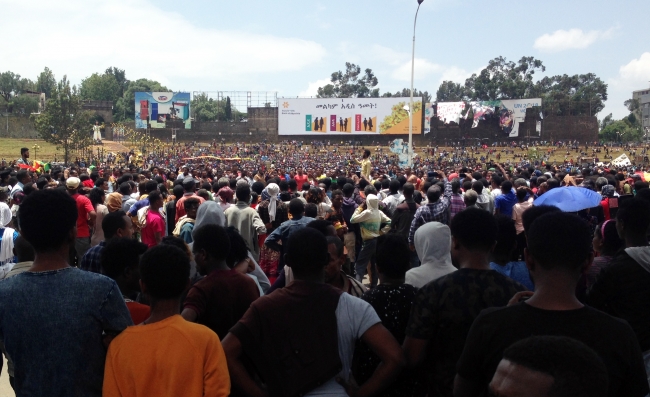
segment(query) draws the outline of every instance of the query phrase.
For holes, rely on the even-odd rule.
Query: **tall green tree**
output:
[[[439,87],[436,93],[436,102],[457,102],[462,101],[467,99],[465,92],[464,86],[458,83],[454,83],[453,81],[443,81]]]
[[[405,88],[400,91],[397,91],[394,93],[387,92],[382,94],[381,97],[410,97],[410,88]],[[413,93],[414,99],[421,98],[425,104],[431,101],[431,95],[426,91],[420,91],[414,88]]]
[[[143,78],[130,82],[123,96],[117,100],[117,101],[114,105],[115,112],[114,113],[116,121],[126,121],[135,119],[135,92],[169,92],[171,90],[156,81]]]
[[[531,57],[523,57],[517,62],[509,61],[504,57],[501,56],[489,61],[488,66],[481,71],[478,75],[474,74],[466,80],[465,85],[466,93],[470,100],[488,100],[511,99],[529,98],[533,90],[534,85],[533,78],[536,71],[545,72],[545,67],[541,61]]]
[[[56,90],[57,84],[55,77],[52,71],[46,66],[43,71],[38,75],[36,82],[36,91],[41,92],[46,94],[46,98],[50,98],[55,90]]]
[[[4,102],[10,103],[13,96],[17,95],[26,90],[33,90],[35,86],[31,80],[25,78],[21,78],[21,76],[10,71],[0,73],[0,96],[6,101]]]
[[[232,119],[232,112],[231,101],[229,97],[226,97],[225,110],[225,115],[226,121],[231,121]]]
[[[71,87],[66,75],[57,85],[52,97],[47,100],[46,110],[34,118],[35,126],[41,138],[47,142],[51,143],[64,150],[64,161],[67,165],[69,158],[70,150],[77,150],[90,146],[92,142],[91,131],[93,127],[90,123],[91,113],[82,110],[81,98],[75,86]]]
[[[369,68],[365,69],[363,74],[360,67],[352,63],[346,62],[346,67],[345,72],[339,71],[332,73],[330,82],[333,84],[328,84],[323,87],[318,87],[318,98],[341,98],[364,97],[379,97],[379,89],[375,88],[378,84],[378,79]]]
[[[95,73],[90,76],[82,80],[79,89],[79,94],[83,100],[111,101],[115,104],[120,97],[120,91],[121,89],[114,75],[105,73],[101,74]]]
[[[207,122],[225,119],[225,112],[219,101],[209,98],[207,94],[201,93],[193,98],[191,102],[191,107],[194,119],[194,120],[202,122]]]
[[[104,74],[113,76],[118,84],[120,88],[119,97],[122,97],[127,89],[130,82],[126,77],[125,70],[114,67],[110,67],[106,69]]]

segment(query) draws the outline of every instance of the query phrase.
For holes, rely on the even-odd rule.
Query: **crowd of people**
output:
[[[642,397],[650,394],[650,191],[643,166],[615,167],[526,161],[498,162],[494,156],[482,161],[475,155],[495,150],[486,145],[442,152],[433,146],[424,150],[413,167],[400,166],[392,153],[355,146],[292,142],[277,144],[177,146],[173,155],[150,155],[137,164],[55,167],[45,173],[30,170],[29,150],[23,149],[15,168],[0,169],[0,345],[7,361],[9,382],[18,396],[451,396]],[[597,199],[594,204],[568,212],[563,203],[540,205],[563,190]],[[592,144],[594,150],[637,150]],[[561,144],[559,150],[583,150],[582,146]]]

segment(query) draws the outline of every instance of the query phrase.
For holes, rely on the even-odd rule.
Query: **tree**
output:
[[[208,98],[207,94],[201,93],[193,98],[191,102],[192,111],[194,116],[194,120],[202,122],[207,122],[225,119],[225,112],[222,106],[220,106],[219,101],[215,100],[212,98]]]
[[[35,126],[41,137],[45,141],[56,145],[64,150],[64,163],[68,163],[70,150],[77,150],[89,146],[92,142],[91,134],[90,113],[82,110],[81,99],[75,86],[71,87],[66,75],[57,85],[52,97],[47,100],[47,105],[45,110],[41,114],[34,118]]]
[[[126,80],[125,70],[114,67],[108,67],[105,72],[106,75],[111,75],[114,77],[120,88],[119,97],[122,97],[127,89],[130,82],[127,78]]]
[[[47,67],[45,67],[43,72],[40,73],[37,79],[36,84],[36,91],[46,94],[46,98],[50,98],[55,90],[56,90],[57,84],[55,77],[52,71]]]
[[[523,57],[516,63],[508,60],[501,56],[489,61],[488,66],[481,71],[478,75],[474,74],[466,80],[465,85],[466,95],[472,100],[490,100],[530,98],[534,86],[533,77],[536,71],[545,72],[545,67],[541,61],[531,57]]]
[[[378,84],[378,80],[369,68],[365,69],[364,74],[361,74],[361,68],[353,63],[346,62],[346,68],[345,73],[338,71],[331,74],[331,84],[318,88],[318,98],[342,98],[365,97],[379,97],[379,89],[375,88]]]
[[[599,129],[601,130],[603,129],[614,122],[612,113],[611,113],[605,117],[600,123]]]
[[[626,117],[623,120],[615,121],[609,124],[599,132],[599,138],[604,141],[619,141],[623,142],[640,141],[643,136],[642,130],[630,124]]]
[[[34,84],[31,80],[24,78],[21,79],[21,76],[10,71],[0,73],[0,97],[4,98],[7,103],[11,102],[11,98],[16,95],[17,95],[26,90],[34,90]]]
[[[226,97],[225,111],[225,115],[226,121],[231,121],[232,119],[232,114],[231,101],[229,97]]]
[[[422,99],[425,104],[431,102],[431,95],[426,91],[419,91],[414,87],[413,94],[414,100],[420,98]],[[381,97],[410,97],[410,88],[405,88],[400,91],[395,92],[394,94],[387,92],[381,95]]]
[[[33,95],[20,94],[12,98],[13,113],[17,113],[21,115],[29,115],[38,111],[38,98]]]
[[[593,73],[577,75],[570,76],[566,75],[558,75],[550,77],[546,77],[537,82],[532,96],[541,97],[545,108],[550,109],[556,114],[591,115],[595,115],[601,111],[604,107],[607,99],[607,84],[605,83]]]
[[[80,95],[83,100],[110,101],[116,103],[120,97],[120,91],[121,89],[114,75],[105,73],[106,74],[100,74],[94,73],[89,77],[82,80],[80,85],[79,92]]]
[[[144,78],[129,82],[128,86],[122,97],[118,99],[114,106],[115,112],[114,112],[116,121],[120,121],[135,120],[135,92],[169,92],[171,90],[156,81],[145,79]]]
[[[436,98],[437,102],[457,102],[461,101],[466,100],[464,86],[458,83],[454,83],[453,81],[443,81],[439,87],[436,93]]]

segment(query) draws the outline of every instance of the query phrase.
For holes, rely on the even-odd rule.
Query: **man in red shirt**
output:
[[[96,212],[89,199],[84,195],[79,194],[78,190],[81,183],[80,179],[75,177],[71,177],[66,180],[67,190],[71,197],[75,200],[78,214],[77,219],[77,236],[75,242],[75,249],[70,256],[70,265],[79,264],[83,256],[90,247],[90,229],[89,225],[95,225]]]
[[[297,173],[294,177],[298,187],[300,187],[304,184],[302,183],[308,182],[308,176],[305,174],[303,174],[303,170],[302,168],[298,168]]]
[[[165,233],[165,220],[160,212],[160,208],[165,204],[159,191],[153,191],[148,196],[150,204],[146,216],[146,223],[141,233],[141,241],[150,248],[158,245],[161,241]]]
[[[201,197],[197,196],[195,193],[195,180],[191,177],[183,179],[183,188],[185,192],[183,196],[180,199],[176,200],[176,211],[175,215],[174,224],[183,216],[186,215],[184,204],[185,200],[190,197],[194,197],[198,199],[202,204],[205,200]]]

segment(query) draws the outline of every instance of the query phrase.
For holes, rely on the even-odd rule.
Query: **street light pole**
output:
[[[413,102],[414,80],[414,65],[415,43],[415,37],[417,17],[419,10],[420,6],[424,0],[417,0],[418,4],[415,16],[414,23],[413,37],[412,48],[412,57],[411,80],[410,98],[409,113],[409,149],[408,147],[409,161],[408,163],[411,168],[413,165],[413,144],[412,140],[413,124]]]

